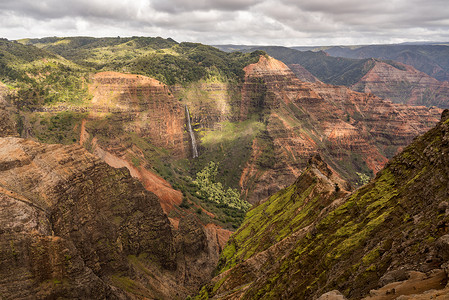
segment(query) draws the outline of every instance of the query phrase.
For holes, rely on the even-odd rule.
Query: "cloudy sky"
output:
[[[63,36],[153,36],[170,37],[178,41],[190,41],[211,44],[246,44],[294,46],[313,45],[392,43],[418,41],[449,41],[449,5],[448,0],[243,0],[0,0],[0,37],[15,39],[30,37]]]

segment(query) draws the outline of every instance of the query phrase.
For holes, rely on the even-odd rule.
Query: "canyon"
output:
[[[305,167],[309,158],[317,153],[341,176],[353,184],[357,182],[356,172],[376,174],[397,151],[411,142],[415,136],[431,128],[437,121],[441,110],[436,108],[414,107],[397,104],[382,100],[373,95],[354,92],[345,87],[328,85],[320,82],[311,83],[301,82],[285,64],[272,58],[261,57],[259,63],[245,67],[246,76],[242,91],[241,119],[254,112],[264,113],[268,137],[272,144],[272,155],[276,158],[272,168],[265,168],[258,163],[258,153],[268,150],[258,145],[258,139],[254,142],[251,157],[241,179],[241,184],[249,202],[255,203],[285,187],[287,182],[292,183]]]
[[[382,62],[375,62],[374,67],[356,83],[349,87],[356,91],[370,93],[385,99],[388,99],[396,103],[401,103],[415,105],[435,106],[443,108],[448,108],[449,92],[449,81],[442,82],[426,74],[415,69],[414,67],[399,63],[395,66]]]
[[[447,262],[448,254],[448,178],[447,158],[449,130],[449,111],[445,110],[439,123],[432,129],[418,138],[390,161],[368,184],[350,194],[335,187],[341,182],[319,155],[310,160],[307,168],[292,185],[267,199],[251,210],[239,230],[231,237],[220,259],[218,275],[204,287],[197,299],[331,299],[445,299],[449,295]]]
[[[1,269],[0,294],[7,299],[34,297],[41,298],[54,298],[58,297],[108,299],[132,299],[136,297],[182,299],[196,291],[209,277],[215,266],[220,251],[228,235],[215,225],[204,226],[192,215],[180,219],[177,229],[173,227],[160,205],[160,199],[154,194],[145,190],[140,182],[132,178],[127,168],[112,168],[80,146],[47,145],[13,137],[2,137],[0,141],[0,167],[1,245]]]
[[[438,64],[446,64],[443,60],[437,57],[443,57],[447,47],[440,46],[425,51],[410,46],[411,52],[416,51],[414,58],[406,59],[401,59],[401,54],[395,57],[394,52],[382,51],[377,52],[372,49],[365,54],[362,49],[371,47],[363,47],[353,50],[346,48],[332,47],[324,51],[320,49],[314,49],[317,51],[300,51],[290,48],[274,46],[270,47],[259,47],[251,48],[263,50],[273,57],[282,61],[289,66],[300,80],[310,82],[320,81],[335,85],[342,85],[359,92],[372,93],[381,98],[397,103],[416,105],[435,106],[445,109],[449,107],[448,79],[440,73],[446,73]],[[425,55],[435,55],[437,59],[431,60]],[[407,47],[405,46],[402,53],[407,58]]]
[[[109,72],[96,74],[90,87],[93,98],[84,134],[91,134],[96,147],[128,161],[128,166],[133,166],[132,159],[144,162],[138,168],[153,172],[149,153],[126,135],[130,132],[159,148],[168,149],[171,157],[178,158],[193,156],[183,104],[189,108],[193,126],[196,130],[200,154],[203,136],[219,133],[224,122],[244,122],[255,118],[265,128],[252,139],[250,149],[243,149],[247,158],[239,175],[239,187],[248,202],[255,203],[267,197],[293,182],[306,166],[308,158],[319,152],[325,161],[343,177],[354,185],[359,181],[356,173],[374,174],[381,169],[392,155],[405,146],[417,135],[423,133],[436,123],[441,109],[419,106],[413,107],[387,102],[370,94],[356,93],[347,88],[329,85],[320,82],[310,83],[300,81],[285,64],[270,57],[261,56],[258,63],[247,66],[244,70],[246,75],[241,90],[241,101],[237,103],[236,86],[214,83],[193,84],[187,87],[177,86],[169,87],[153,79],[144,76]],[[181,201],[179,195],[168,200],[170,206],[179,205]],[[267,165],[261,159],[270,160]],[[350,189],[349,185],[341,188]]]
[[[111,65],[95,59],[96,65],[82,57],[100,53],[93,39],[87,39],[81,55],[55,37],[56,43],[45,46],[47,50],[56,49],[63,58],[34,50],[37,58],[22,64],[31,70],[23,76],[39,80],[27,86],[11,88],[13,80],[0,86],[0,279],[0,296],[9,299],[33,297],[41,298],[152,299],[182,299],[195,295],[204,286],[198,298],[221,298],[270,296],[292,298],[294,294],[317,298],[333,289],[342,297],[365,297],[372,288],[372,297],[384,293],[386,283],[409,289],[408,284],[422,286],[426,279],[440,289],[435,282],[446,279],[445,267],[439,263],[445,250],[432,251],[434,240],[444,249],[445,219],[443,215],[443,190],[433,191],[434,186],[446,186],[444,159],[437,154],[445,151],[447,111],[439,124],[442,108],[430,106],[417,96],[428,87],[438,92],[440,102],[444,103],[445,87],[408,66],[405,71],[379,61],[353,88],[325,84],[298,64],[289,66],[263,53],[227,55],[207,46],[160,39],[125,39],[126,46],[140,44],[146,46],[130,53],[150,53],[116,67],[114,53],[124,51],[119,38],[100,40],[115,50],[108,53]],[[212,161],[219,167],[213,177],[223,189],[236,188],[243,199],[254,205],[241,225],[246,210],[211,202],[199,193],[195,177]],[[402,239],[399,245],[379,242],[386,229],[379,224],[397,224],[403,209],[411,216],[404,221],[414,242],[419,240],[418,253],[408,253],[419,262],[430,250],[432,262],[420,267],[393,252],[409,245]],[[46,82],[52,70],[76,77],[80,88],[68,91],[82,100],[50,102],[59,92]],[[406,78],[418,87],[407,95],[410,105],[394,103],[375,96],[391,87],[382,79],[396,77],[398,84]],[[149,61],[168,66],[161,74],[131,73],[124,70],[138,70]],[[402,185],[411,188],[413,205],[404,200],[398,209],[391,203],[395,198],[408,196]],[[327,265],[314,264],[311,256],[322,253],[333,254]],[[394,270],[390,277],[371,273],[370,267],[385,272],[387,259]],[[349,254],[350,247],[329,252],[337,243],[358,245],[356,254]],[[430,174],[428,160],[435,162],[442,175],[437,178]],[[210,72],[199,79],[190,80],[191,71]],[[420,199],[428,199],[429,205],[419,216]],[[423,242],[418,238],[424,225],[430,233]],[[352,255],[363,260],[363,264],[356,266],[347,258]],[[337,270],[353,266],[353,278]],[[398,267],[411,264],[406,273],[395,273]],[[227,62],[221,65],[206,65],[221,59]],[[401,90],[393,89],[398,98],[405,97]],[[302,254],[301,264],[290,258]],[[383,257],[379,266],[371,257]],[[47,73],[32,68],[44,65]],[[415,138],[431,129],[426,138]],[[423,224],[424,219],[439,220],[428,224]],[[313,243],[324,245],[322,249],[311,247]],[[426,180],[432,183],[428,189],[423,188]],[[371,177],[376,177],[366,186],[361,186]],[[369,233],[359,229],[367,224]],[[311,272],[303,272],[307,263]],[[329,267],[335,274],[323,272]],[[177,58],[167,58],[175,51]],[[305,279],[298,279],[296,271]],[[98,70],[88,69],[93,64]]]

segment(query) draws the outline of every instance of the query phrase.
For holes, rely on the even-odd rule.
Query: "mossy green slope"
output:
[[[88,79],[88,70],[76,64],[48,51],[29,45],[23,45],[17,42],[13,42],[6,40],[0,40],[0,80],[9,86],[14,104],[21,108],[32,109],[38,106],[59,102],[69,102],[78,104],[88,99],[87,85]]]
[[[80,65],[99,71],[115,71],[146,75],[157,79],[169,85],[178,83],[186,84],[218,74],[225,78],[232,80],[242,78],[244,74],[243,69],[246,65],[256,62],[260,54],[260,50],[250,54],[236,53],[227,53],[203,44],[186,42],[178,43],[171,38],[165,39],[158,37],[97,38],[85,37],[69,37],[65,38],[49,38],[21,40],[23,44],[33,44],[43,49],[60,55]]]
[[[234,234],[223,252],[218,274],[209,286],[204,287],[199,298],[217,297],[222,298],[232,295],[238,295],[244,299],[313,299],[328,291],[337,289],[352,299],[360,298],[379,285],[380,279],[385,275],[400,270],[414,270],[425,272],[440,267],[443,262],[441,254],[435,246],[435,241],[448,232],[449,217],[441,207],[447,207],[449,175],[449,112],[445,110],[441,121],[436,127],[417,139],[385,167],[373,181],[347,197],[338,199],[323,209],[318,204],[327,205],[333,197],[325,199],[319,194],[305,205],[298,204],[311,195],[315,188],[313,180],[304,185],[306,176],[310,176],[310,172],[305,172],[294,185],[280,192],[249,212],[241,229]]]
[[[294,184],[280,191],[247,213],[246,217],[244,222],[237,232],[231,238],[223,253],[219,268],[220,272],[230,269],[238,263],[243,261],[264,250],[287,237],[298,230],[311,224],[318,215],[322,209],[334,200],[339,198],[348,193],[341,190],[338,184],[330,179],[332,172],[321,159],[321,157],[317,156],[311,159],[309,167],[304,171],[303,175],[298,178]],[[333,180],[338,180],[334,176]]]

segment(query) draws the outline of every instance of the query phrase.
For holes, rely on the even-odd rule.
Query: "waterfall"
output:
[[[190,115],[187,105],[185,105],[185,109],[187,117],[187,127],[190,135],[192,147],[192,154],[193,158],[194,158],[198,157],[198,154],[196,140],[191,126]]]

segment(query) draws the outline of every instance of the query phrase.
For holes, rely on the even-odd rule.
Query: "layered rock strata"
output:
[[[350,88],[360,92],[372,93],[380,97],[391,100],[396,103],[401,103],[415,105],[435,106],[445,108],[449,108],[449,82],[441,82],[434,78],[424,73],[417,70],[411,66],[398,63],[396,67],[386,63],[376,61],[374,67],[354,85]]]
[[[112,72],[103,72],[95,74],[93,78],[93,83],[89,86],[89,91],[93,96],[91,103],[91,117],[100,116],[107,114],[112,114],[116,117],[115,122],[122,122],[123,129],[129,132],[133,132],[139,136],[149,138],[155,146],[162,147],[172,152],[174,156],[184,156],[186,151],[184,140],[188,138],[184,133],[185,116],[183,105],[173,97],[167,86],[156,80],[148,77],[137,75]]]
[[[0,293],[4,299],[11,299],[35,297],[40,298],[59,298],[121,299],[150,298],[183,299],[193,292],[210,276],[226,236],[222,235],[219,228],[205,227],[193,216],[181,219],[178,231],[173,228],[154,194],[146,191],[140,182],[132,178],[126,168],[116,169],[112,168],[79,146],[46,145],[23,139],[9,137],[0,139],[0,265]]]
[[[300,81],[286,65],[270,57],[261,56],[260,61],[245,68],[246,76],[242,90],[241,119],[249,118],[253,114],[260,114],[266,123],[268,135],[273,147],[273,166],[269,168],[261,167],[257,159],[267,151],[257,140],[253,144],[252,155],[242,175],[241,183],[244,194],[250,202],[257,202],[290,183],[296,178],[305,167],[309,158],[318,152],[329,165],[346,179],[356,182],[355,172],[375,174],[384,166],[390,157],[403,147],[410,143],[415,136],[431,128],[437,121],[441,110],[435,108],[417,107],[395,104],[381,99],[373,95],[354,92],[345,87],[328,85],[320,82],[310,83]]]
[[[448,158],[449,144],[449,111],[445,111],[437,126],[418,138],[390,161],[371,182],[349,195],[336,187],[338,182],[333,179],[331,170],[318,160],[313,161],[293,185],[279,192],[251,210],[241,228],[232,236],[221,257],[218,275],[201,292],[199,299],[318,299],[446,299],[448,294],[449,222],[449,205],[447,201],[449,182]]]

